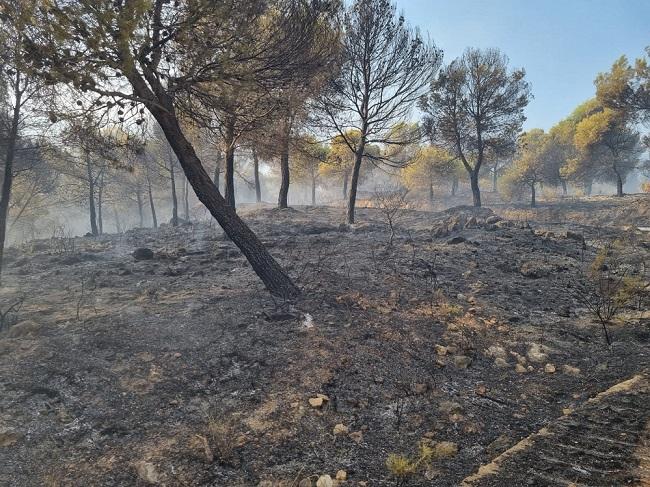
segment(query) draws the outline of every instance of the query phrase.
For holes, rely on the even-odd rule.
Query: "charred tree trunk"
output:
[[[234,180],[234,168],[235,148],[234,121],[228,124],[226,131],[226,138],[225,143],[226,143],[225,166],[225,199],[228,205],[234,209],[236,206]]]
[[[174,227],[178,226],[178,200],[177,196],[175,178],[174,163],[171,153],[169,158],[170,168],[171,193],[172,199],[172,220],[171,222]]]
[[[492,190],[495,194],[497,191],[497,177],[498,179],[497,172],[497,166],[495,163],[495,165],[493,168],[493,175],[492,186]]]
[[[433,208],[434,204],[434,193],[433,184],[430,180],[429,185],[429,201],[432,208]]]
[[[139,188],[136,193],[137,204],[138,206],[139,224],[139,228],[143,228],[144,226],[144,205],[142,196],[142,192]]]
[[[186,178],[185,177],[183,186],[184,190],[183,192],[184,210],[184,218],[186,222],[190,222],[189,201],[189,191],[188,182]]]
[[[531,208],[535,208],[536,206],[536,188],[534,183],[530,185],[531,187],[531,202],[530,204]]]
[[[592,193],[592,181],[586,181],[584,184],[584,191],[586,196],[590,196]]]
[[[316,185],[317,181],[316,177],[312,177],[311,194],[311,204],[312,206],[316,206]]]
[[[152,227],[157,230],[158,225],[155,207],[152,191],[152,187],[150,179],[148,172],[147,173],[147,186],[148,198],[150,207],[152,223]]]
[[[215,164],[215,168],[213,176],[213,182],[218,191],[220,191],[220,176],[221,170],[222,154],[220,150],[219,152],[218,150]]]
[[[614,171],[616,175],[616,192],[617,190],[616,196],[618,197],[622,197],[624,196],[623,187],[623,180],[621,176],[616,167],[614,167]]]
[[[481,193],[480,195],[478,168],[470,172],[470,184],[472,193],[473,201],[473,207],[481,207]]]
[[[86,167],[87,171],[88,187],[89,216],[90,220],[91,232],[93,236],[97,236],[100,234],[98,229],[96,212],[95,201],[95,183],[90,155],[86,150],[85,157]]]
[[[103,233],[103,202],[104,180],[104,175],[103,170],[100,174],[100,178],[98,188],[97,211],[97,220],[99,232],[101,236]]]
[[[290,181],[289,154],[289,142],[288,137],[285,137],[280,157],[281,178],[281,182],[278,199],[278,208],[288,208],[288,196]]]
[[[3,262],[9,207],[13,182],[13,164],[15,157],[20,121],[20,116],[22,100],[22,92],[20,88],[20,74],[16,73],[14,86],[15,104],[13,110],[11,124],[8,136],[5,155],[4,174],[2,189],[2,194],[0,198],[0,273],[1,271]]]
[[[568,192],[567,184],[566,181],[562,179],[560,182],[562,187],[563,196],[567,196]]]
[[[183,133],[176,117],[171,99],[163,96],[164,110],[157,103],[148,103],[148,108],[159,123],[167,139],[177,156],[185,174],[197,196],[221,226],[226,234],[243,253],[254,270],[271,294],[285,298],[293,298],[300,294],[299,290],[280,266],[270,254],[256,235],[237,215],[233,207],[229,205],[217,190],[202,165],[193,147]],[[138,92],[138,87],[142,96],[151,96],[143,86],[143,81],[136,76],[132,76],[131,81]]]
[[[355,210],[357,190],[360,172],[365,146],[365,141],[362,137],[356,152],[355,155],[355,161],[352,172],[347,211],[347,224],[353,224],[355,220]]]
[[[260,204],[262,200],[261,195],[261,188],[259,170],[259,157],[254,147],[252,151],[254,166],[254,182],[256,197],[256,202]]]
[[[459,185],[459,181],[458,176],[454,175],[452,180],[451,195],[454,196],[455,196]]]

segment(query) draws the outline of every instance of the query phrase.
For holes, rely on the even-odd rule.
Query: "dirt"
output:
[[[389,231],[376,209],[359,209],[357,225],[344,226],[342,208],[241,209],[244,217],[303,289],[303,298],[291,304],[274,300],[266,293],[241,254],[216,226],[205,223],[99,237],[40,241],[11,251],[0,297],[1,310],[23,298],[22,306],[8,314],[0,345],[0,486],[105,485],[303,486],[343,470],[347,479],[339,485],[400,485],[385,466],[389,453],[416,457],[421,441],[451,451],[419,466],[404,485],[455,486],[525,438],[569,418],[579,422],[556,435],[578,435],[590,416],[579,412],[598,407],[589,399],[634,376],[646,377],[650,368],[650,320],[646,309],[628,309],[611,329],[613,344],[606,346],[601,329],[575,297],[585,270],[603,240],[626,236],[638,257],[650,256],[649,234],[634,229],[645,225],[649,199],[638,200],[625,229],[585,220],[497,217],[491,210],[462,207],[441,212],[407,211],[402,215],[393,245],[388,245]],[[639,450],[650,409],[642,389],[638,400],[611,404],[609,412],[596,418],[607,427],[636,431],[621,454]],[[644,456],[620,463],[619,479],[641,486]],[[503,478],[536,468],[537,455],[529,454]],[[607,203],[591,202],[590,220],[613,214]],[[135,260],[133,251],[148,247],[155,253],[152,260]],[[608,477],[594,476],[584,485],[613,485]],[[584,471],[601,469],[596,458],[579,464]],[[537,476],[532,485],[562,485]],[[578,442],[578,453],[594,446]]]

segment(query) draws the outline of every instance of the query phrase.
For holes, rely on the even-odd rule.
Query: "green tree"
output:
[[[502,180],[502,187],[507,196],[516,196],[522,188],[527,188],[530,192],[530,207],[536,207],[536,188],[538,184],[545,182],[548,174],[547,166],[549,162],[548,153],[550,136],[541,129],[533,129],[520,135],[517,144],[517,149],[513,163],[507,170]]]
[[[643,120],[648,120],[650,116],[650,47],[646,47],[646,58],[637,58],[633,67],[625,56],[621,56],[613,65],[609,72],[599,74],[595,81],[598,100],[606,107],[625,111]]]
[[[530,89],[523,69],[508,71],[508,58],[496,49],[484,50],[469,48],[458,58],[442,69],[437,78],[431,85],[430,93],[422,99],[421,106],[425,113],[424,126],[429,128],[435,136],[436,141],[459,158],[469,175],[474,206],[481,207],[479,180],[481,169],[491,148],[498,150],[505,145],[519,133],[525,119],[523,111],[531,98]]]

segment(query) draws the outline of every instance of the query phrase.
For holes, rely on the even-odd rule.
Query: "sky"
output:
[[[497,47],[509,57],[511,66],[524,68],[534,96],[526,111],[525,129],[538,127],[546,130],[566,116],[580,103],[595,95],[594,80],[598,73],[609,70],[613,62],[624,53],[630,60],[643,56],[645,47],[650,45],[650,0],[396,0],[397,6],[412,26],[417,26],[443,50],[445,64],[460,55],[466,47]]]

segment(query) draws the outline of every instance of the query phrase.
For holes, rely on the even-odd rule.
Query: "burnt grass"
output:
[[[396,485],[385,465],[388,454],[415,455],[420,441],[456,443],[458,453],[436,460],[410,478],[408,485],[454,485],[512,445],[616,383],[649,369],[650,324],[643,314],[628,310],[620,324],[611,326],[613,345],[607,348],[600,328],[574,296],[584,268],[594,257],[596,240],[619,237],[625,230],[578,222],[548,223],[497,219],[490,210],[463,207],[441,212],[409,211],[400,217],[396,240],[388,246],[389,233],[377,209],[359,209],[357,225],[342,226],[343,209],[299,207],[291,210],[243,209],[242,214],[303,290],[303,297],[292,304],[273,299],[266,293],[242,255],[214,225],[202,223],[175,228],[141,229],[104,237],[37,241],[11,250],[0,296],[3,309],[21,296],[25,301],[0,339],[0,484],[9,486],[72,485],[212,485],[216,486],[295,485],[307,478],[346,470],[349,485]],[[153,260],[134,260],[132,252],[141,246],[154,250]],[[639,243],[639,251],[649,253],[647,234],[627,230]],[[319,394],[327,396],[321,408],[308,403]],[[648,416],[648,405],[638,413]]]

